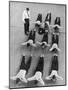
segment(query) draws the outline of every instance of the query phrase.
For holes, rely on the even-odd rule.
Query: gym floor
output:
[[[10,5],[10,25],[9,29],[10,28],[9,32],[10,36],[10,42],[9,40],[10,46],[10,71],[10,75],[9,79],[11,76],[15,76],[18,72],[19,66],[21,61],[21,57],[24,53],[26,56],[26,60],[28,60],[29,55],[32,53],[33,56],[32,63],[29,70],[28,75],[27,73],[26,78],[31,77],[33,75],[33,71],[35,70],[38,60],[39,57],[43,52],[45,56],[44,61],[43,79],[44,80],[45,84],[45,86],[64,85],[65,85],[65,58],[65,38],[66,40],[65,36],[66,32],[65,27],[65,5],[48,4],[35,3],[31,3],[17,2],[12,2],[11,0]],[[33,47],[28,48],[25,46],[21,46],[21,42],[22,43],[26,41],[28,37],[24,34],[24,26],[22,20],[22,14],[24,10],[27,7],[29,7],[31,15],[30,30],[34,28],[34,23],[37,17],[38,13],[42,13],[43,18],[43,22],[48,12],[50,11],[52,15],[52,19],[51,23],[53,26],[54,22],[54,21],[57,16],[59,16],[61,20],[61,24],[62,28],[60,31],[61,32],[59,38],[59,47],[61,50],[59,53],[59,69],[58,73],[62,78],[63,76],[63,81],[59,80],[54,83],[52,82],[46,82],[44,79],[47,75],[48,77],[49,69],[50,71],[51,59],[53,54],[50,51],[49,53],[49,48],[47,48],[43,51],[40,47],[36,48],[31,48]],[[31,82],[27,84],[25,84],[21,83],[20,85],[16,85],[14,81],[10,80],[10,88],[28,87],[38,86],[42,86],[39,83],[36,85],[33,84],[33,82]],[[41,41],[41,40],[43,36],[38,34],[37,32],[36,35],[36,41]],[[51,43],[51,36],[49,33],[49,43]]]

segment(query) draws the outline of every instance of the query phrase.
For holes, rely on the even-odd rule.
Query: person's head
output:
[[[27,11],[29,11],[29,8],[26,8]]]

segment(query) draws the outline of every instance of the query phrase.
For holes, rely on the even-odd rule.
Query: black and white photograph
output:
[[[9,1],[9,88],[13,89],[22,88],[27,88],[40,87],[65,86],[66,84],[66,4],[56,4],[33,2],[15,1]]]

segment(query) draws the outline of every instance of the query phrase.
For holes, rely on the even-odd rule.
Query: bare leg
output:
[[[51,45],[46,43],[48,42],[42,42],[46,45],[44,46],[49,46]]]
[[[38,41],[36,43],[40,45],[43,43]]]
[[[49,26],[53,28],[58,27],[59,29],[64,28],[60,26],[56,24],[54,24],[56,25],[51,25]]]
[[[50,49],[51,52],[56,46],[56,43],[55,45],[54,43]]]
[[[29,42],[30,44],[31,46],[33,42],[33,40],[29,40],[28,44]]]
[[[34,47],[36,47],[36,44],[34,43],[30,44]]]
[[[28,41],[21,44],[22,45],[28,45],[26,44],[30,41]]]
[[[45,84],[42,78],[42,73],[38,71],[39,72],[36,72],[35,76],[36,74],[36,79],[40,84],[44,86]]]
[[[60,79],[58,80],[63,80],[63,78],[61,76],[60,77],[56,71],[55,77],[56,75],[56,78]]]
[[[59,51],[61,50],[59,49],[58,46],[57,44],[55,48]]]
[[[59,49],[57,44],[55,42],[50,49],[50,51],[51,51],[56,48],[59,52],[61,50]]]
[[[40,72],[36,72],[34,76],[30,78],[26,79],[29,81],[36,80],[42,84],[43,85],[45,85],[43,80],[42,79],[42,73]]]
[[[15,80],[19,77],[18,76],[18,75],[11,77],[10,78],[11,80]]]
[[[41,78],[38,80],[43,87],[45,84],[42,78]]]
[[[31,44],[29,45],[36,47],[36,46],[33,42],[33,40],[29,40],[28,44],[29,43]]]
[[[20,70],[18,74],[17,75],[10,78],[10,79],[15,80],[18,78],[22,81],[26,83],[27,83],[27,81],[25,77],[26,73],[26,70]]]
[[[63,80],[63,78],[59,76],[56,70],[52,70],[52,71],[51,75],[50,75],[44,79],[51,80],[54,75],[55,75],[55,77],[61,80]]]
[[[52,72],[51,73],[51,74],[44,79],[49,80],[51,80],[53,75],[55,74]]]
[[[27,79],[29,81],[36,80],[36,79],[35,75]]]
[[[33,42],[33,40],[29,40],[26,42],[22,43],[22,45],[27,45],[29,43],[31,46]]]

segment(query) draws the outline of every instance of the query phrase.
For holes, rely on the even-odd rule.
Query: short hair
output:
[[[29,11],[29,8],[27,8],[25,9]]]

